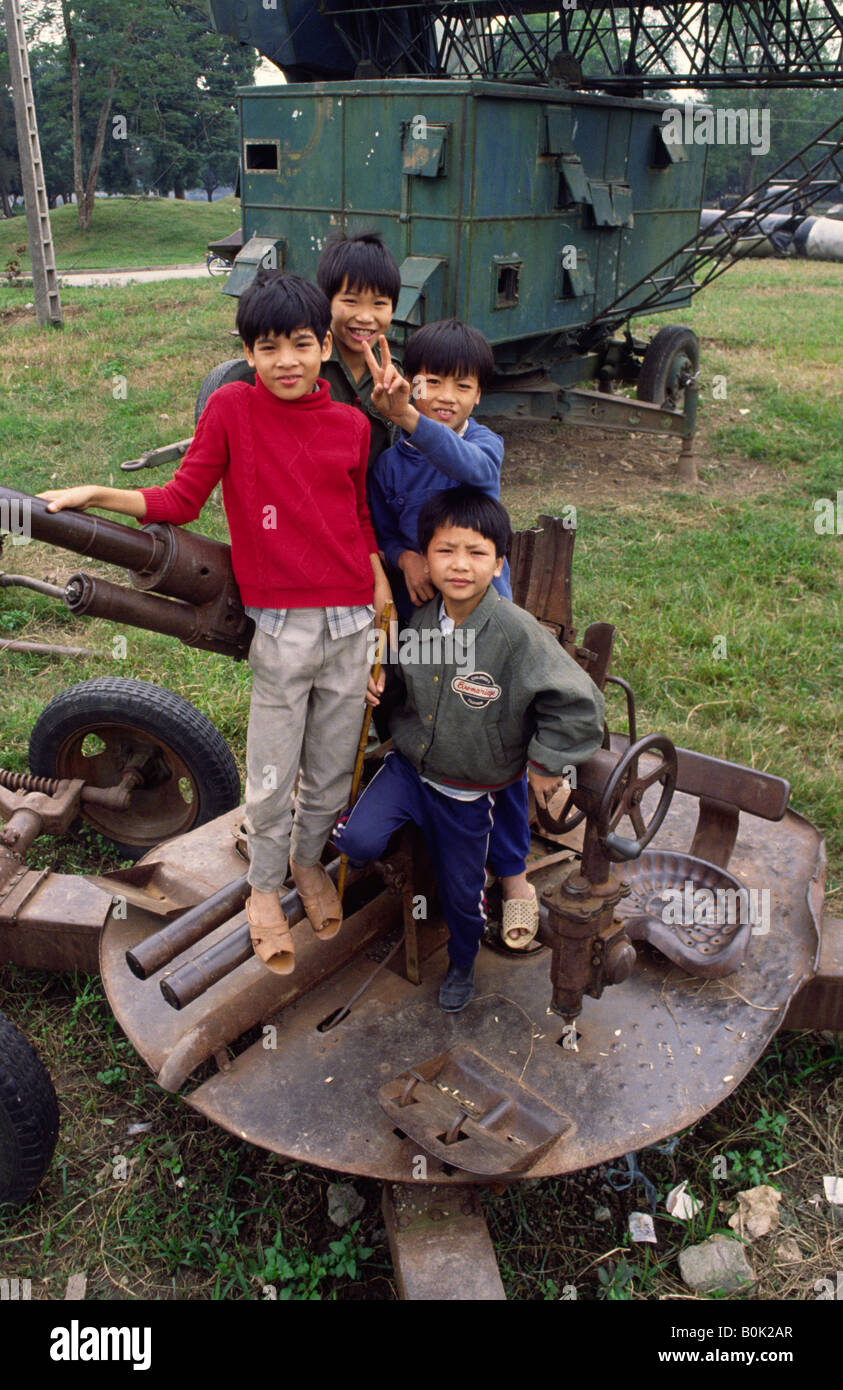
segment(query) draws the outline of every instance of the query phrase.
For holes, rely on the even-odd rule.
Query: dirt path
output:
[[[198,265],[177,265],[162,267],[147,267],[136,269],[121,269],[106,271],[58,272],[60,284],[71,287],[94,287],[113,286],[120,287],[135,283],[200,278],[208,276],[208,270],[204,262]]]

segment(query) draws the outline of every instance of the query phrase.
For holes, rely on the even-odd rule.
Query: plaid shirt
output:
[[[329,607],[325,610],[329,631],[333,640],[353,634],[372,624],[375,610],[373,605],[348,607]],[[269,635],[275,637],[280,635],[289,609],[268,609],[248,607],[244,610],[255,622],[256,626]]]

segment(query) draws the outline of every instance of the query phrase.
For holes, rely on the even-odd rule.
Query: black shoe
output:
[[[475,981],[474,964],[467,968],[461,968],[452,962],[439,991],[439,1007],[448,1012],[459,1012],[471,1001],[475,993]]]

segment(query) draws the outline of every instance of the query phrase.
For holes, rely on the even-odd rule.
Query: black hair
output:
[[[345,287],[352,291],[370,290],[390,298],[394,309],[397,304],[401,287],[401,278],[398,263],[383,243],[380,234],[370,231],[349,236],[341,230],[330,238],[320,258],[317,269],[317,281],[329,301]]]
[[[437,529],[449,525],[475,531],[494,544],[496,558],[504,557],[508,552],[512,538],[511,522],[507,511],[498,500],[467,484],[436,492],[426,500],[419,513],[417,525],[419,548],[422,555],[426,552]]]
[[[257,339],[272,334],[289,336],[299,328],[311,329],[322,346],[329,330],[331,319],[330,306],[321,289],[298,276],[281,271],[261,269],[240,297],[236,317],[236,328],[245,346],[251,350]]]
[[[492,350],[486,338],[477,330],[455,319],[449,319],[424,325],[414,333],[405,350],[403,358],[404,374],[411,382],[417,375],[427,373],[443,376],[476,376],[481,389],[486,389],[494,373],[494,360]]]

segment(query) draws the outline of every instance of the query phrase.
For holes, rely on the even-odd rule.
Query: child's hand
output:
[[[417,551],[405,550],[399,557],[398,563],[403,573],[409,596],[415,606],[420,606],[425,602],[434,597],[436,591],[430,579],[426,563],[421,555]]]
[[[368,342],[363,343],[364,358],[373,378],[372,402],[382,415],[390,420],[412,430],[419,415],[411,405],[411,385],[400,374],[392,361],[387,341],[384,335],[380,335],[378,341],[381,357],[381,364],[377,361]]]
[[[366,703],[374,707],[380,703],[380,697],[384,690],[386,677],[383,671],[379,675],[376,683],[371,673],[368,678],[366,697]]]
[[[124,488],[103,487],[94,485],[84,485],[73,488],[47,491],[37,495],[48,503],[48,511],[55,512],[65,509],[84,511],[93,506],[99,509],[109,510],[134,517],[140,520],[146,516],[146,503],[142,491]]]
[[[393,597],[389,582],[383,570],[380,566],[379,571],[375,573],[374,584],[373,605],[375,609],[375,625],[380,627],[383,611],[387,603],[393,603]]]
[[[100,491],[98,487],[90,485],[85,485],[66,489],[47,491],[36,495],[49,503],[48,511],[55,512],[65,509],[73,509],[83,511],[93,505],[98,505],[96,498]]]
[[[528,771],[528,781],[534,792],[537,802],[543,809],[547,808],[556,793],[564,790],[570,797],[571,789],[569,782],[563,777],[556,775],[542,774],[529,766]]]

